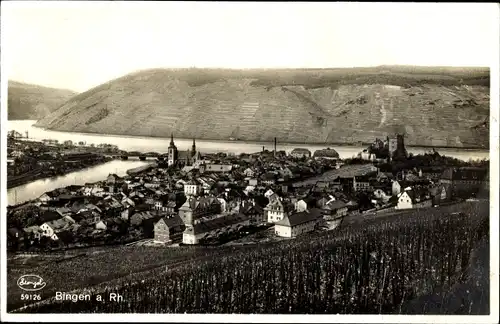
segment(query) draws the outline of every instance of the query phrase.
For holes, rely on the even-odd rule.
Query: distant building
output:
[[[232,214],[226,215],[195,224],[192,226],[187,226],[183,234],[182,243],[191,245],[198,244],[203,240],[218,238],[221,234],[238,231],[244,227],[250,225],[250,221],[249,216],[240,213]]]
[[[366,176],[354,176],[353,179],[353,190],[356,192],[363,192],[370,191],[371,189],[369,178]]]
[[[270,201],[268,205],[264,208],[265,215],[266,213],[268,223],[275,223],[281,220],[288,215],[293,211],[295,206],[289,202],[285,201],[281,199],[275,199]]]
[[[439,183],[449,188],[448,190],[452,197],[463,194],[476,193],[480,191],[488,192],[489,188],[489,182],[488,169],[484,168],[477,168],[470,167],[466,168],[448,168],[442,173]]]
[[[202,194],[203,192],[203,187],[201,183],[195,179],[191,179],[184,184],[184,192],[186,196],[198,196]]]
[[[286,216],[281,220],[275,223],[275,234],[282,237],[289,237],[287,238],[295,237],[301,234],[310,232],[316,229],[318,223],[322,216],[320,211],[317,209],[313,209],[305,211],[291,214]]]
[[[194,138],[193,140],[192,149],[185,151],[179,151],[175,145],[173,135],[172,133],[170,144],[168,148],[168,166],[187,166],[192,165],[198,162],[201,158],[201,154],[196,151],[196,146]]]
[[[337,151],[333,149],[327,148],[328,149],[316,150],[314,153],[313,157],[316,159],[321,159],[336,160],[340,158],[338,153]]]
[[[309,158],[311,157],[311,153],[308,149],[302,148],[296,148],[291,151],[290,156],[291,156],[295,158]]]
[[[178,215],[169,215],[171,216],[166,216],[160,219],[154,226],[154,241],[156,242],[170,244],[168,243],[172,243],[172,236],[178,233],[182,233],[183,229],[184,229],[184,225],[181,219]]]
[[[407,152],[405,148],[404,137],[404,135],[400,134],[395,134],[397,135],[389,136],[387,138],[389,152],[389,156],[391,159],[398,158],[402,158],[407,156]]]
[[[190,196],[185,202],[179,209],[179,215],[187,227],[192,226],[200,221],[201,218],[215,216],[221,212],[221,208],[220,203],[216,198],[212,197],[196,197]]]
[[[201,164],[199,167],[200,173],[210,172],[223,173],[227,173],[232,171],[233,167],[232,165],[214,164]]]

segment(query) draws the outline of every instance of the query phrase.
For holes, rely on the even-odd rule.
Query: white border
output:
[[[6,314],[6,284],[0,284],[1,290],[0,306],[1,310],[0,317],[3,321],[22,322],[41,321],[64,322],[89,322],[112,321],[149,322],[254,322],[278,322],[301,323],[307,322],[330,323],[334,321],[349,323],[361,322],[372,323],[386,322],[403,323],[496,323],[499,317],[498,306],[499,276],[498,243],[499,235],[498,231],[499,225],[498,217],[499,213],[498,201],[499,197],[499,167],[499,129],[498,125],[499,115],[499,59],[500,55],[499,46],[499,4],[491,4],[491,9],[496,10],[495,15],[496,21],[492,21],[492,28],[495,28],[495,36],[491,41],[495,43],[495,50],[491,53],[490,76],[491,80],[490,93],[491,104],[490,109],[490,211],[490,276],[491,288],[490,309],[492,313],[488,316],[440,316],[418,315],[407,316],[403,315],[227,315],[205,314],[201,315],[173,314],[82,314],[78,316],[71,314]],[[6,212],[7,199],[6,190],[6,158],[7,86],[7,65],[8,59],[4,50],[1,50],[1,107],[0,111],[1,143],[0,183],[1,203],[0,241],[1,245],[1,271],[0,282],[6,282]],[[5,31],[3,18],[1,29],[2,34],[1,41],[3,49]],[[71,5],[67,2],[63,5]]]

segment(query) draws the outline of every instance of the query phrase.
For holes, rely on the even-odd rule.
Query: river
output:
[[[15,130],[23,135],[27,132],[30,139],[38,140],[47,139],[55,139],[61,142],[68,140],[75,142],[83,141],[87,144],[110,144],[118,146],[122,150],[128,151],[151,152],[166,153],[170,142],[170,138],[159,138],[131,136],[91,134],[85,133],[62,132],[43,129],[32,125],[37,121],[31,120],[17,120],[15,121],[8,121],[7,126],[8,130]],[[243,153],[252,153],[261,151],[263,146],[269,150],[273,150],[274,143],[244,142],[246,141],[218,141],[196,140],[196,148],[202,153],[214,153],[221,152],[238,154]],[[453,157],[464,160],[475,159],[489,159],[489,150],[474,150],[454,148],[438,148],[440,154]],[[358,146],[346,146],[330,145],[329,147],[334,149],[339,153],[340,158],[350,158],[356,155],[366,147]],[[288,153],[298,147],[306,148],[313,152],[316,150],[327,148],[327,145],[304,144],[289,144],[277,142],[277,150],[283,150]],[[175,143],[179,150],[186,150],[191,148],[192,143],[192,139],[174,139]],[[410,147],[406,149],[411,153],[418,154],[429,152],[429,148]]]
[[[114,160],[104,164],[77,171],[61,176],[37,180],[33,182],[13,188],[7,190],[7,201],[8,205],[16,205],[37,198],[46,192],[71,185],[83,185],[86,183],[91,183],[104,180],[111,173],[115,173],[119,176],[125,176],[127,170],[143,165],[147,164],[152,162],[133,160],[127,161],[119,160]]]
[[[120,149],[128,151],[151,152],[166,153],[171,139],[127,136],[73,133],[47,130],[32,126],[37,121],[31,120],[18,120],[16,121],[8,121],[7,126],[8,130],[14,130],[24,135],[27,131],[29,138],[34,140],[55,139],[61,142],[68,140],[75,142],[83,141],[87,144],[108,144],[117,145]],[[116,173],[123,176],[127,170],[148,163],[144,161],[134,161],[114,161],[101,165],[71,173],[67,175],[49,179],[38,180],[34,182],[8,190],[8,204],[18,204],[38,197],[45,192],[73,184],[81,184],[103,180],[110,173]],[[274,143],[263,143],[236,141],[218,141],[196,140],[196,148],[202,153],[209,153],[222,152],[239,154],[244,153],[251,153],[261,151],[263,146],[272,151]],[[483,150],[469,150],[461,149],[441,148],[437,151],[443,155],[449,156],[464,160],[475,159],[489,159],[489,151]],[[339,146],[331,145],[339,154],[341,158],[351,158],[365,148],[360,146]],[[313,152],[327,147],[326,145],[296,144],[286,144],[278,142],[277,149],[284,150],[288,153],[296,147],[306,148]],[[174,139],[179,150],[185,150],[190,148],[192,144],[192,139]],[[409,147],[408,151],[414,154],[429,152],[428,148]]]

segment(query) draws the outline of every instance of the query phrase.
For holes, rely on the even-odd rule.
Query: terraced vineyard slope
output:
[[[410,145],[487,148],[489,144],[489,69],[427,68],[381,66],[374,68],[290,70],[255,70],[155,69],[137,72],[106,83],[74,97],[59,109],[39,121],[36,125],[54,130],[97,133],[149,136],[169,137],[172,132],[176,137],[221,140],[232,138],[249,141],[271,141],[276,136],[281,142],[300,143],[344,143],[371,142],[374,138],[397,132],[406,132],[406,142]]]
[[[8,119],[11,120],[34,119],[39,119],[49,114],[61,106],[69,99],[76,94],[75,92],[63,89],[50,88],[37,85],[29,84],[13,81],[8,81]]]

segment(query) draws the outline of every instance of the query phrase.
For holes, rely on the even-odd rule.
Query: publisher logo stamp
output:
[[[38,291],[42,289],[46,286],[46,282],[43,279],[43,278],[37,275],[23,275],[18,279],[17,284],[20,289],[27,291]]]

